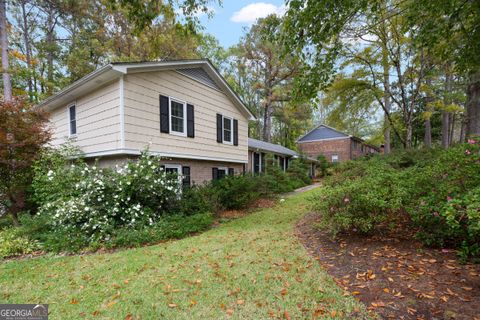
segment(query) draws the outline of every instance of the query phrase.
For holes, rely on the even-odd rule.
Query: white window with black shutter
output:
[[[194,106],[176,98],[160,95],[160,132],[165,133],[192,138],[194,138],[195,125],[194,122]]]
[[[68,107],[69,125],[69,136],[76,136],[77,132],[76,113],[76,106],[77,105],[73,104]]]
[[[216,129],[217,135],[217,142],[231,145],[238,146],[238,120],[221,114],[216,114],[216,121],[217,125]]]

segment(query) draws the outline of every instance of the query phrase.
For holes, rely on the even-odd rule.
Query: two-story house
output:
[[[166,171],[183,174],[184,184],[199,183],[227,175],[246,171],[248,160],[248,120],[255,119],[253,115],[208,60],[183,60],[173,61],[126,63],[111,63],[91,73],[42,102],[39,106],[50,113],[53,130],[53,145],[57,146],[69,140],[80,149],[87,160],[97,159],[102,166],[111,166],[122,163],[128,159],[138,157],[142,151],[148,148],[150,153],[161,156]]]

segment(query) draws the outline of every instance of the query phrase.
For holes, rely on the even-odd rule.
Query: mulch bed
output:
[[[469,319],[480,320],[480,265],[459,264],[454,251],[425,248],[415,240],[390,237],[364,237],[353,234],[340,236],[333,242],[326,233],[314,228],[320,217],[316,214],[309,214],[296,225],[296,233],[309,252],[313,255],[341,287],[367,306],[368,310],[377,314],[383,319]]]

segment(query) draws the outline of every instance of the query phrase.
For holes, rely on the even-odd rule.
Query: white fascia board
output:
[[[207,157],[190,155],[170,153],[167,152],[149,151],[149,154],[162,157],[197,160],[214,161],[220,162],[243,163],[248,163],[248,160],[240,160],[224,158],[214,157]],[[132,155],[136,156],[141,155],[141,151],[134,149],[115,149],[96,152],[92,152],[80,154],[75,157],[86,158],[91,158],[108,156],[125,155]]]

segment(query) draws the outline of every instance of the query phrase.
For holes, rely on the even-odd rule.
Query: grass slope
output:
[[[0,264],[0,302],[5,303],[49,303],[51,319],[200,319],[261,319],[276,318],[297,319],[317,317],[324,318],[364,318],[364,308],[350,296],[343,296],[343,292],[307,253],[292,233],[294,224],[308,210],[306,199],[312,192],[292,196],[274,208],[261,210],[249,216],[225,224],[197,236],[148,247],[127,250],[114,253],[64,257],[50,256],[27,260],[10,261]]]

